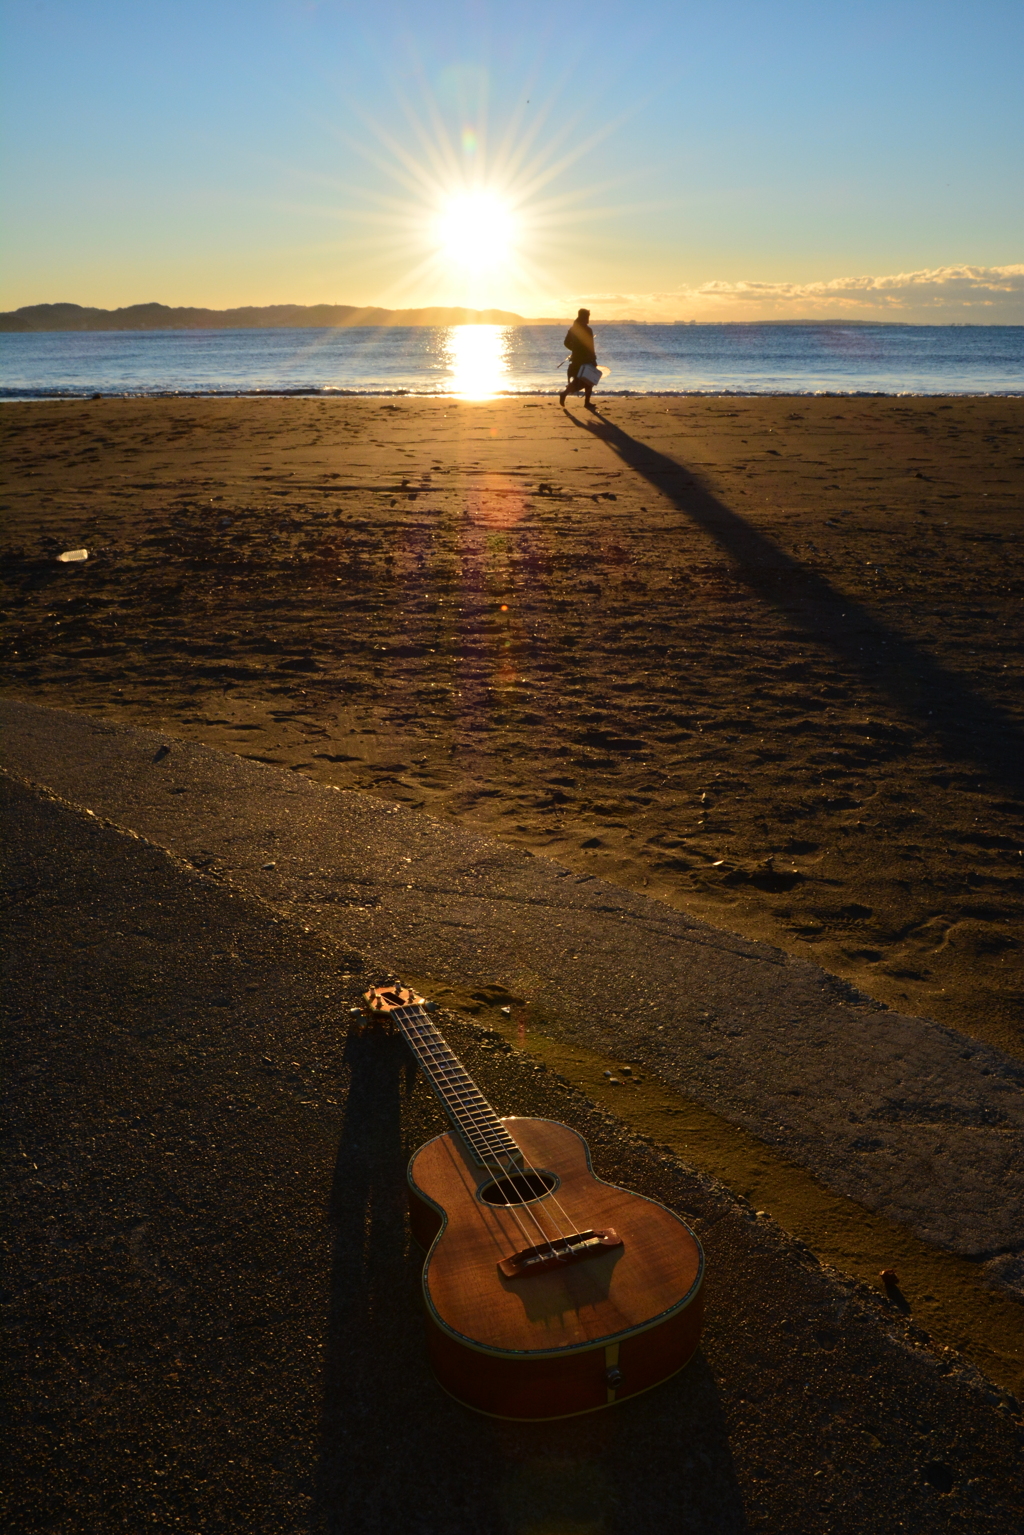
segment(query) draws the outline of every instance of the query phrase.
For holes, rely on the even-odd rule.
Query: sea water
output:
[[[451,395],[466,398],[557,392],[565,375],[564,326],[532,325],[488,326],[9,333],[0,335],[0,400],[109,395],[369,394]],[[603,394],[1024,394],[1024,327],[833,324],[598,324],[594,327]]]

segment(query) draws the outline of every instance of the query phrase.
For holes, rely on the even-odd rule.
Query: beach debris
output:
[[[156,751],[152,760],[155,764],[161,761],[170,754],[171,748],[165,744],[161,744]]]
[[[511,1016],[511,1007],[507,1005],[500,1008],[501,1013],[507,1016]]]
[[[879,1276],[883,1283],[886,1287],[898,1285],[898,1273],[893,1269],[886,1268],[881,1271]]]
[[[75,563],[84,561],[89,558],[89,551],[84,548],[65,551],[57,556],[57,563]]]
[[[276,861],[269,861],[260,866],[264,870],[272,869],[276,867]]]

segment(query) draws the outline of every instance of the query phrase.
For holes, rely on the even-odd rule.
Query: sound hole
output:
[[[543,1172],[532,1172],[512,1175],[495,1180],[480,1189],[480,1198],[493,1205],[500,1206],[524,1204],[544,1196],[554,1188],[557,1180],[554,1176]]]

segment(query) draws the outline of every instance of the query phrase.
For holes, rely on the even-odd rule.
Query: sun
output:
[[[481,276],[506,268],[514,254],[519,232],[517,219],[508,199],[493,191],[474,189],[448,197],[435,219],[433,232],[438,253],[449,265],[466,273]]]
[[[611,128],[584,132],[567,148],[571,127],[586,127],[583,118],[564,121],[553,139],[548,132],[554,101],[538,112],[515,113],[500,125],[487,123],[485,77],[481,74],[476,103],[468,95],[459,107],[460,123],[452,122],[453,96],[435,97],[426,87],[422,104],[402,95],[403,128],[366,119],[366,134],[345,141],[375,168],[374,183],[361,189],[366,196],[364,250],[378,253],[375,301],[393,307],[454,307],[509,310],[550,303],[554,270],[571,248],[571,227],[590,215],[591,189],[579,184],[562,190],[567,170]]]

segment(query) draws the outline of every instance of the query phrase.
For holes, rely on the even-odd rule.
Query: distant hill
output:
[[[520,315],[502,310],[474,310],[438,307],[400,310],[342,305],[278,305],[220,310],[168,306],[157,303],[139,304],[113,310],[83,307],[69,302],[26,306],[13,311],[0,313],[0,332],[29,332],[199,330],[233,328],[391,326],[433,326],[477,323],[511,325],[526,323]]]

